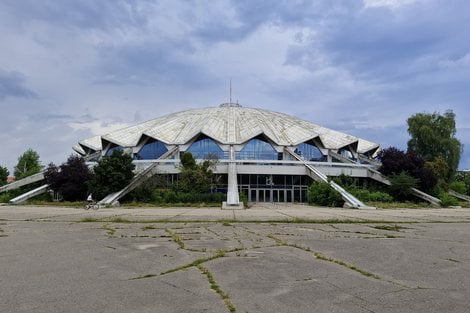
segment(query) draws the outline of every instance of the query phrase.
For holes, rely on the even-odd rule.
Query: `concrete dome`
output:
[[[294,146],[314,138],[320,141],[324,148],[336,150],[346,146],[351,146],[359,153],[375,152],[379,148],[378,144],[344,133],[323,127],[287,114],[262,109],[243,107],[237,104],[223,104],[219,106],[187,110],[162,116],[139,124],[80,141],[78,146],[74,147],[77,152],[81,153],[88,149],[97,151],[103,149],[103,142],[108,142],[123,147],[135,147],[144,135],[158,140],[168,145],[185,145],[198,135],[203,134],[222,144],[240,145],[259,135],[263,135],[279,146]]]

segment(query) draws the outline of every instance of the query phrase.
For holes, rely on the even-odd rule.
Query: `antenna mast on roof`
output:
[[[230,91],[229,104],[233,103],[232,102],[232,80],[230,77]]]

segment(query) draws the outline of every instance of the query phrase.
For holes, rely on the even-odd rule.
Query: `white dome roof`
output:
[[[323,127],[301,119],[285,114],[262,109],[247,108],[234,104],[225,104],[218,107],[213,107],[188,110],[167,115],[132,126],[111,132],[102,136],[97,136],[80,141],[79,145],[96,150],[102,150],[102,140],[108,141],[124,147],[131,147],[136,146],[143,135],[151,137],[170,145],[175,144],[185,144],[199,134],[204,134],[222,144],[241,144],[262,133],[276,144],[282,146],[294,146],[316,137],[322,142],[325,148],[332,149],[339,149],[346,146],[357,144],[357,151],[363,153],[377,149],[379,145],[375,143],[350,135]]]

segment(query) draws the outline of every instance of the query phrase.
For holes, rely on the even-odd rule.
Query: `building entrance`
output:
[[[281,202],[292,202],[292,190],[278,189],[261,189],[255,188],[257,189],[250,189],[249,197],[248,202],[272,202],[276,203]]]
[[[272,189],[254,188],[250,188],[248,195],[248,202],[264,202],[281,203],[288,202],[286,203],[299,202],[307,202],[307,188],[280,189]]]

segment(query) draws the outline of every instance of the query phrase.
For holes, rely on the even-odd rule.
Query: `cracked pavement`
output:
[[[369,218],[373,212],[358,211],[357,219],[351,220],[350,211],[323,208],[315,213],[319,223],[309,223],[307,219],[300,223],[275,221],[270,211],[263,216],[258,209],[249,220],[248,215],[239,220],[213,221],[227,212],[211,208],[211,219],[180,220],[181,213],[175,211],[173,221],[160,209],[139,209],[129,214],[124,208],[91,212],[70,208],[0,207],[0,312],[290,312],[467,312],[470,305],[470,236],[467,211],[460,214],[454,210],[409,210],[408,216],[395,210],[378,213],[385,222]],[[282,213],[292,215],[312,208],[304,207]],[[311,211],[305,211],[303,218],[313,215]],[[340,220],[337,214],[348,215]]]

